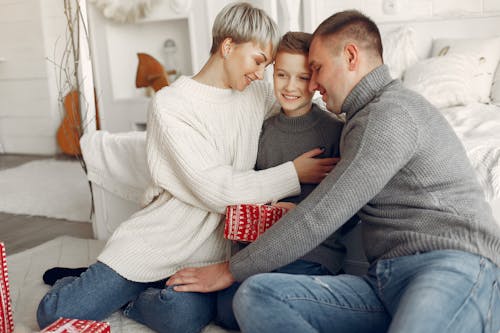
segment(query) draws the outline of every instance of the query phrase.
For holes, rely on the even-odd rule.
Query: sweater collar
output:
[[[188,92],[193,98],[205,100],[213,102],[223,102],[232,97],[240,93],[232,89],[225,89],[212,86],[201,83],[195,80],[191,77],[185,76],[181,76],[175,80],[171,85],[181,89]]]
[[[351,119],[359,110],[363,108],[377,96],[383,88],[389,84],[393,80],[390,75],[389,68],[385,65],[381,65],[373,70],[364,77],[361,80],[353,89],[346,98],[342,106],[342,113],[346,113],[347,120]]]
[[[312,104],[311,110],[307,113],[303,115],[296,117],[289,117],[281,110],[279,114],[276,118],[276,126],[281,129],[287,131],[295,132],[299,132],[310,128],[316,125],[319,120],[318,112],[327,112],[322,110],[316,105]]]

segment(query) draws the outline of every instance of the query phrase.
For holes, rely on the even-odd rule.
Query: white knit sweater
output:
[[[264,118],[271,109],[274,99],[270,85],[264,82],[255,82],[242,92],[208,86],[187,77],[180,77],[170,86],[160,90],[152,100],[148,116],[147,139],[147,164],[156,186],[161,189],[159,197],[149,205],[121,224],[111,237],[97,260],[105,263],[127,279],[140,282],[156,281],[167,277],[183,267],[201,266],[223,261],[229,258],[230,242],[223,238],[223,214],[227,205],[242,203],[263,203],[300,193],[300,184],[292,162],[258,172],[253,170],[256,159],[259,135]]]

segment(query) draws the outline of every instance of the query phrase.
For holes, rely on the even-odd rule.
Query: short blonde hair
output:
[[[223,41],[227,38],[231,38],[235,43],[258,42],[262,47],[266,47],[268,43],[271,43],[273,59],[274,58],[280,37],[279,30],[277,25],[272,18],[268,16],[264,10],[255,7],[247,3],[239,2],[238,3],[230,4],[224,7],[218,14],[215,19],[212,30],[212,46],[209,54],[215,54]]]

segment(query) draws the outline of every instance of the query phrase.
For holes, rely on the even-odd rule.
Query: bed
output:
[[[437,106],[462,141],[480,182],[498,224],[500,225],[500,69],[495,72],[500,56],[500,39],[494,37],[500,25],[500,16],[483,18],[458,18],[438,21],[380,24],[384,42],[386,63],[390,66],[393,76],[402,78],[405,84],[423,94]],[[144,189],[151,183],[145,163],[145,132],[137,132],[113,134],[102,131],[85,134],[81,141],[82,149],[88,169],[88,179],[92,182],[95,202],[95,215],[93,219],[95,240],[86,240],[62,237],[23,252],[8,257],[14,313],[16,324],[29,330],[37,328],[35,318],[36,305],[47,289],[41,281],[41,274],[45,269],[57,265],[78,267],[94,261],[104,242],[118,225],[141,207],[144,197]],[[367,267],[361,250],[359,229],[355,229],[347,238],[349,254],[346,263],[347,270],[354,273],[362,271]],[[110,319],[113,332],[150,332],[150,330],[115,313]],[[209,325],[204,332],[226,332],[215,325]]]

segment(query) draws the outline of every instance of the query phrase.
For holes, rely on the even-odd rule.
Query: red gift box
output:
[[[281,218],[288,210],[285,208],[267,205],[245,204],[241,204],[226,207],[226,212],[224,237],[231,240],[246,242],[250,242],[254,241],[263,233]]]
[[[14,329],[14,325],[11,302],[9,288],[8,274],[7,270],[6,253],[4,243],[0,242],[0,333],[12,333]]]
[[[105,322],[101,322],[89,320],[85,320],[64,318],[60,318],[41,331],[41,333],[105,333],[110,333],[110,328],[109,323]]]

